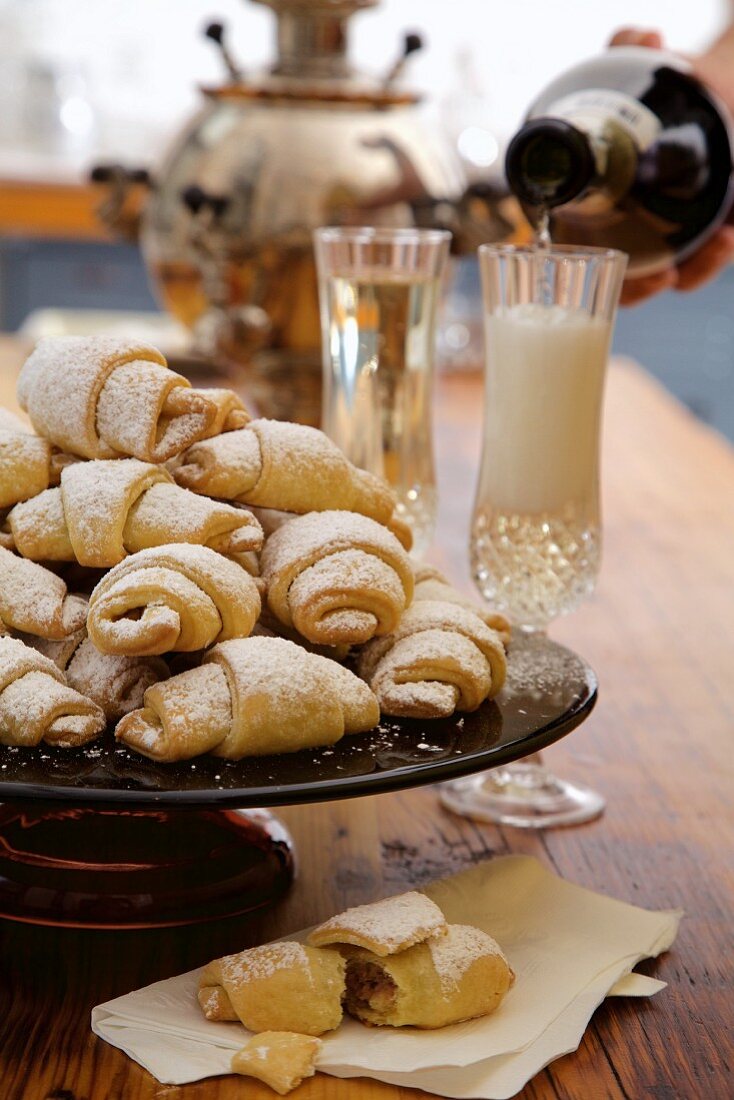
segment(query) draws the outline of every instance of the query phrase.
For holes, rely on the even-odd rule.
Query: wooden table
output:
[[[96,208],[100,201],[100,190],[86,181],[75,183],[60,183],[51,181],[23,180],[0,178],[0,233],[31,238],[87,240],[110,240],[96,213]]]
[[[531,853],[564,877],[639,905],[657,908],[682,906],[688,912],[673,952],[641,968],[671,984],[651,1002],[610,999],[596,1012],[578,1052],[554,1063],[523,1090],[522,1100],[730,1100],[734,1093],[732,1034],[734,863],[732,712],[734,589],[734,456],[728,445],[693,419],[633,364],[617,364],[610,374],[604,465],[605,559],[597,595],[577,613],[553,627],[553,635],[582,653],[599,672],[601,700],[587,724],[547,752],[547,761],[563,775],[593,784],[609,799],[605,816],[589,825],[537,834],[470,824],[443,811],[433,788],[282,811],[299,847],[300,875],[288,898],[258,918],[189,929],[108,935],[0,924],[0,1095],[6,1100],[263,1100],[274,1095],[266,1088],[231,1076],[180,1088],[162,1086],[120,1052],[96,1039],[89,1030],[89,1010],[96,1003],[237,949],[319,921],[338,909],[408,889],[502,853]],[[476,471],[480,408],[480,379],[471,375],[443,380],[437,406],[442,511],[437,559],[470,592],[466,560],[467,525]],[[426,1096],[365,1080],[342,1082],[319,1074],[296,1094],[300,1100],[409,1100]],[[0,348],[0,400],[9,401],[18,356],[16,347]]]

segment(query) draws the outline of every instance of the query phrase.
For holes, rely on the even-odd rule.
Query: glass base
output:
[[[447,783],[440,787],[440,798],[443,805],[453,813],[476,820],[524,828],[542,829],[551,827],[577,824],[595,819],[604,811],[605,801],[600,795],[588,787],[557,778],[539,763],[517,763]]]

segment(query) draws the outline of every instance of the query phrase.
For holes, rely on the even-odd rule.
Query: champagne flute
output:
[[[601,539],[599,460],[603,390],[613,325],[627,259],[625,254],[612,250],[567,246],[551,248],[484,245],[479,250],[484,306],[486,355],[483,448],[470,537],[472,577],[485,599],[512,619],[515,629],[541,635],[553,619],[574,610],[594,589],[600,565]],[[601,814],[605,801],[590,788],[565,781],[548,772],[537,757],[443,785],[442,802],[455,812],[483,820],[536,828],[587,821]]]
[[[440,280],[447,256],[451,233],[442,230],[324,227],[314,233],[319,282],[324,360],[322,427],[354,464],[384,477],[396,492],[398,517],[411,528],[414,558],[420,559],[431,542],[436,521],[437,499],[433,449],[432,400],[437,308]]]

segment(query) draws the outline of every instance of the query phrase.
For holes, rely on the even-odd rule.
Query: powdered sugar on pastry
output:
[[[450,996],[457,988],[464,973],[480,958],[493,954],[507,961],[501,949],[494,939],[476,927],[460,925],[449,925],[445,935],[427,940],[427,945],[431,953],[433,964],[439,979],[444,996]]]
[[[194,391],[186,380],[164,366],[142,359],[121,364],[109,376],[99,394],[96,411],[96,423],[100,436],[118,451],[157,463],[166,461],[206,434],[216,415],[216,407],[204,397],[202,391]]]
[[[427,600],[453,603],[468,610],[483,620],[486,625],[497,632],[505,646],[509,644],[511,627],[506,617],[497,611],[481,606],[464,595],[450,584],[442,573],[435,566],[425,565],[415,569],[415,601]]]
[[[374,635],[389,633],[397,627],[400,615],[413,597],[413,575],[410,559],[394,535],[374,520],[357,513],[333,510],[298,516],[276,530],[267,541],[261,559],[262,575],[267,587],[267,600],[270,611],[287,627],[294,627],[311,642],[328,645],[362,643]],[[331,619],[337,614],[334,631],[330,629]],[[344,612],[354,613],[345,618]]]
[[[379,698],[383,711],[388,714],[430,718],[450,716],[456,708],[465,711],[474,711],[490,693],[492,683],[488,664],[481,652],[471,640],[459,634],[437,629],[429,629],[397,640],[381,661],[369,681]]]
[[[267,558],[279,560],[303,559],[318,551],[318,557],[353,548],[355,544],[366,544],[388,561],[396,554],[401,559],[406,554],[395,537],[389,530],[370,518],[357,513],[334,510],[327,510],[296,517],[273,533],[267,544]]]
[[[0,419],[0,508],[6,508],[31,497],[45,489],[49,485],[51,476],[51,446],[47,441],[29,433],[24,427],[20,426],[13,431],[3,427]]]
[[[19,557],[0,546],[0,620],[6,627],[51,639],[62,639],[79,629],[84,623],[86,608],[85,602],[67,594],[66,586],[62,580],[48,569]]]
[[[184,487],[213,496],[233,500],[246,495],[258,480],[262,466],[258,436],[254,432],[244,429],[219,435],[212,441],[198,443],[188,449],[173,471],[177,482]]]
[[[170,651],[191,652],[205,648],[218,640],[249,635],[259,615],[260,599],[257,587],[251,576],[237,564],[207,547],[184,544],[172,544],[137,552],[124,560],[102,578],[90,597],[88,628],[91,639],[102,652],[131,655],[153,655]]]
[[[309,944],[316,946],[338,943],[367,948],[379,956],[389,956],[432,937],[442,936],[447,926],[443,914],[436,904],[422,894],[413,891],[377,902],[352,908],[329,919],[310,933],[308,939]]]
[[[91,458],[116,456],[117,451],[98,436],[96,422],[97,401],[107,379],[117,367],[133,360],[145,360],[165,367],[166,361],[158,350],[147,344],[110,337],[63,336],[41,339],[24,365],[18,380],[17,394],[20,404],[28,413],[36,431],[65,450]]]
[[[155,657],[131,657],[99,653],[89,638],[84,638],[66,669],[67,681],[71,687],[90,698],[102,708],[108,721],[114,721],[133,710],[142,706],[145,691],[153,684],[167,678],[169,671],[164,661]]]
[[[0,638],[0,742],[9,745],[35,746],[43,740],[61,747],[70,747],[89,741],[105,728],[104,714],[93,702],[67,686],[64,675],[51,660],[16,639],[5,636]]]
[[[370,641],[359,654],[358,672],[376,692],[383,712],[390,715],[428,719],[448,716],[456,709],[469,712],[477,709],[484,700],[497,694],[504,683],[507,664],[501,637],[468,608],[454,602],[424,599],[415,601],[403,614],[395,630],[387,638]]]
[[[298,967],[308,971],[308,956],[302,944],[294,942],[282,942],[255,947],[240,953],[224,957],[220,961],[222,979],[236,988],[238,985],[269,977],[279,970]]]
[[[344,509],[364,514],[382,522],[389,522],[396,499],[385,481],[353,466],[339,449],[323,432],[307,426],[264,419],[251,421],[247,429],[197,444],[188,450],[175,473],[178,482],[197,491],[262,507],[302,514],[313,511]]]

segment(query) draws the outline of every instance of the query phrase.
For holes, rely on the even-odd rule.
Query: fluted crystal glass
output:
[[[399,517],[412,528],[414,556],[420,560],[430,543],[435,529],[437,499],[433,443],[433,383],[439,287],[451,237],[449,232],[417,229],[325,228],[314,231],[322,322],[324,379],[321,426],[355,464],[386,478],[396,492]]]
[[[605,377],[613,327],[627,257],[618,251],[577,247],[543,248],[487,245],[479,249],[483,295],[486,353],[483,446],[470,535],[470,558],[473,577],[484,599],[509,616],[516,630],[544,631],[552,620],[575,609],[594,589],[599,569],[602,542],[599,486],[601,421]],[[512,765],[444,786],[444,800],[452,809],[485,819],[535,827],[584,821],[600,813],[604,802],[591,790],[555,778],[537,761]]]

